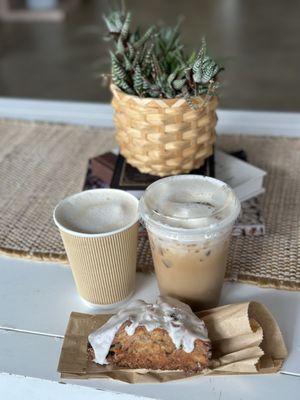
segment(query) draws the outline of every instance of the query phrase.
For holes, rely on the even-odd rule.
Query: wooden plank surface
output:
[[[63,337],[70,314],[73,311],[88,313],[96,313],[102,311],[91,309],[83,303],[77,294],[70,268],[58,264],[42,263],[27,261],[15,258],[0,257],[0,272],[1,276],[0,285],[1,300],[0,305],[0,328],[30,332],[57,337]],[[256,286],[236,283],[225,283],[222,294],[221,304],[226,304],[254,300],[258,301],[266,305],[276,318],[284,336],[289,352],[289,356],[283,370],[288,373],[300,374],[300,322],[299,308],[300,300],[300,292],[260,288]],[[139,273],[137,277],[137,290],[132,298],[141,298],[147,301],[153,301],[159,293],[154,275]],[[103,313],[109,313],[106,309]]]
[[[45,334],[49,335],[62,337],[65,332],[67,322],[72,311],[76,311],[86,313],[101,312],[88,307],[80,298],[77,293],[73,278],[69,267],[57,264],[34,262],[17,258],[3,257],[0,258],[0,293],[1,297],[0,308],[0,328],[5,328]],[[133,298],[142,298],[147,301],[153,300],[159,292],[156,283],[152,275],[146,275],[139,273],[137,275],[137,287]],[[106,310],[103,313],[108,313],[112,311]]]
[[[274,375],[215,377],[203,377],[182,381],[157,384],[142,384],[132,385],[105,379],[83,381],[79,380],[66,380],[67,385],[59,385],[56,370],[61,347],[62,339],[47,336],[11,331],[0,330],[0,399],[12,400],[25,399],[35,400],[39,399],[56,400],[62,399],[67,400],[91,400],[96,399],[119,400],[130,400],[132,395],[140,397],[144,396],[159,399],[183,400],[187,395],[189,400],[209,399],[222,400],[257,400],[271,398],[275,400],[284,398],[286,392],[290,398],[296,398],[300,390],[300,378],[292,376],[278,374]],[[88,387],[99,389],[98,391],[88,390]]]
[[[60,383],[47,380],[21,376],[4,373],[0,373],[0,398],[7,400],[39,400],[43,399],[50,400],[137,400],[135,399],[144,400],[150,399],[143,396],[136,396],[129,394],[113,392],[99,389],[95,391],[95,388],[81,387],[77,385],[67,384],[60,384]]]

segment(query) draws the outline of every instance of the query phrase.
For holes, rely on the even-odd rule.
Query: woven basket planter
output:
[[[205,101],[204,97],[193,98],[193,103],[199,107],[195,110],[191,108],[183,98],[165,99],[142,98],[126,94],[114,85],[110,85],[113,95],[112,104],[115,110],[116,139],[120,147],[120,152],[126,159],[128,163],[137,168],[140,172],[160,176],[172,175],[189,172],[194,169],[199,168],[213,152],[213,146],[215,141],[216,109],[218,101],[216,97],[212,97],[209,101]]]

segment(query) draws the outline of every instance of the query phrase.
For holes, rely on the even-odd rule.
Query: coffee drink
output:
[[[164,295],[175,297],[189,304],[195,309],[203,309],[215,306],[218,302],[224,278],[229,241],[233,224],[240,211],[240,203],[232,190],[224,183],[215,179],[196,175],[183,175],[161,179],[149,186],[140,202],[140,211],[148,232],[156,274],[160,291]]]
[[[65,228],[79,233],[90,234],[100,234],[111,233],[120,230],[136,221],[138,216],[136,199],[129,194],[120,190],[102,189],[97,191],[91,190],[79,193],[66,199],[56,211],[56,217]]]
[[[114,307],[127,300],[133,293],[135,285],[137,249],[138,223],[138,202],[135,197],[124,191],[113,189],[95,189],[76,194],[61,201],[54,211],[54,220],[59,229],[66,251],[76,285],[81,298],[91,306]]]

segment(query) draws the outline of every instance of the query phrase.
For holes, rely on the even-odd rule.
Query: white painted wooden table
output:
[[[285,374],[258,376],[204,377],[182,381],[159,384],[145,384],[131,385],[110,380],[68,381],[68,385],[58,385],[59,376],[56,370],[66,325],[71,311],[95,313],[79,300],[70,269],[61,265],[28,261],[12,258],[0,257],[0,292],[1,296],[0,315],[0,399],[40,398],[46,390],[48,399],[71,398],[76,394],[77,398],[93,399],[94,393],[93,388],[88,392],[81,387],[86,386],[103,390],[162,399],[181,399],[185,396],[192,400],[201,397],[208,399],[262,399],[268,396],[280,399],[288,392],[290,397],[295,399],[300,390],[300,318],[299,314],[300,292],[280,291],[272,289],[262,289],[252,285],[225,283],[222,295],[222,304],[251,300],[256,300],[266,304],[276,318],[282,330],[290,355],[283,369]],[[155,276],[139,273],[137,279],[137,290],[133,298],[142,298],[153,301],[158,293]],[[98,398],[116,398],[114,393],[97,392]],[[22,376],[31,377],[23,380]],[[18,392],[17,387],[23,388]]]
[[[289,351],[289,355],[281,373],[277,375],[209,377],[200,377],[183,381],[155,384],[145,384],[131,385],[110,380],[73,381],[63,385],[59,384],[59,376],[56,370],[66,325],[71,311],[92,312],[78,297],[70,270],[66,267],[57,264],[43,263],[4,257],[0,257],[0,400],[35,400],[39,399],[58,400],[130,399],[147,397],[159,399],[216,399],[245,400],[299,398],[300,386],[300,292],[280,291],[273,289],[263,289],[252,285],[225,283],[222,294],[222,304],[252,300],[260,301],[268,307],[276,318],[282,331]],[[112,126],[112,112],[110,106],[106,105],[9,99],[0,98],[0,117],[95,125],[108,127]],[[300,113],[273,113],[221,110],[219,114],[218,133],[246,133],[272,135],[300,136]],[[154,276],[138,274],[137,281],[137,290],[133,298],[143,298],[150,301],[154,300],[158,292]]]

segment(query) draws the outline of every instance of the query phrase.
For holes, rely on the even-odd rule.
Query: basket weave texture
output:
[[[128,163],[137,168],[140,172],[160,176],[172,175],[189,172],[194,169],[199,168],[212,153],[215,140],[215,127],[217,120],[216,109],[218,101],[216,96],[207,101],[204,97],[193,98],[192,101],[198,109],[192,109],[183,98],[165,99],[142,98],[126,94],[114,85],[110,85],[113,95],[112,104],[115,111],[116,139],[120,147],[120,152],[126,159]]]

